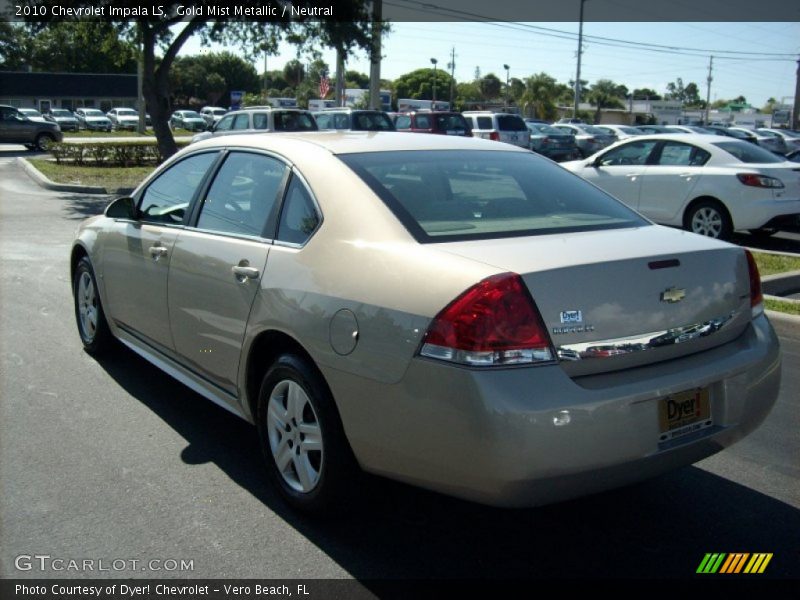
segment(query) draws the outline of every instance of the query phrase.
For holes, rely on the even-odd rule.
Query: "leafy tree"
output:
[[[173,68],[170,73],[170,89],[176,105],[189,105],[191,97],[201,103],[207,100],[212,92],[216,92],[216,99],[227,98],[232,90],[240,90],[250,93],[255,93],[263,87],[263,81],[250,63],[229,52],[212,53],[176,58]],[[212,75],[217,76],[210,80]]]
[[[455,107],[459,110],[467,110],[482,99],[480,90],[477,83],[473,81],[473,82],[458,83],[455,87],[455,97],[454,101]]]
[[[305,67],[301,61],[297,59],[294,59],[287,62],[283,69],[283,73],[285,81],[290,84],[291,87],[297,88],[305,78]]]
[[[0,26],[0,70],[28,70],[47,72],[96,73],[136,73],[136,47],[129,40],[119,38],[114,24],[100,21],[59,21],[32,36],[32,25],[25,26],[4,22]]]
[[[525,114],[548,120],[556,119],[557,113],[557,101],[560,90],[556,80],[543,72],[529,77],[525,81],[525,91],[519,101],[523,108]]]
[[[516,103],[519,103],[519,99],[522,97],[525,92],[526,88],[524,81],[523,81],[518,78],[511,78],[509,85],[509,96],[511,100]]]
[[[394,81],[394,89],[398,98],[425,99],[433,99],[434,68],[422,68],[402,75]],[[437,100],[445,99],[449,91],[451,79],[450,75],[445,71],[441,69],[435,69],[437,96]]]
[[[480,79],[478,83],[483,99],[490,100],[500,98],[503,84],[499,78],[494,73],[490,73]]]
[[[676,82],[667,83],[667,90],[666,99],[679,101],[688,106],[705,106],[704,101],[700,98],[698,85],[692,82],[685,86],[684,85],[682,78],[677,78]]]
[[[349,88],[368,89],[370,81],[369,75],[364,74],[354,70],[347,70],[345,73],[345,87]]]
[[[607,79],[600,79],[589,89],[587,98],[595,107],[594,122],[599,124],[602,108],[623,108],[624,106],[621,100],[627,95],[627,88],[623,85],[616,84],[612,81]]]
[[[661,95],[660,95],[655,91],[651,89],[647,88],[638,88],[633,90],[632,94],[634,100],[652,100],[657,101],[662,99]]]

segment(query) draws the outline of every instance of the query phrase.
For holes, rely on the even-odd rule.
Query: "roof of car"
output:
[[[300,152],[310,144],[323,148],[334,154],[343,154],[367,152],[426,150],[483,150],[528,152],[528,150],[508,144],[502,144],[494,141],[458,136],[425,136],[413,133],[388,131],[346,131],[326,130],[314,132],[274,132],[259,134],[231,135],[208,139],[191,145],[190,148],[211,147],[227,147],[231,146],[257,148],[276,150],[282,149],[289,153],[296,151]]]

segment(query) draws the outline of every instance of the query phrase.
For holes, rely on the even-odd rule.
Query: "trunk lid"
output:
[[[565,370],[573,377],[634,367],[705,350],[725,343],[740,335],[751,319],[748,269],[745,254],[740,248],[693,234],[656,226],[639,228],[441,244],[443,250],[520,274],[538,307]]]

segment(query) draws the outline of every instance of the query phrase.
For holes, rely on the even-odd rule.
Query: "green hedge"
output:
[[[55,157],[57,163],[70,162],[80,166],[89,164],[111,166],[138,166],[158,164],[164,160],[155,141],[107,141],[91,143],[64,142],[52,144],[48,151]],[[188,141],[176,141],[178,148],[188,145]]]

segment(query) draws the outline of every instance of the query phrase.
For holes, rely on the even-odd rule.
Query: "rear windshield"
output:
[[[387,205],[418,241],[423,243],[521,236],[646,226],[648,222],[616,200],[573,174],[531,153],[494,151],[449,151],[410,151],[365,153],[340,155],[340,159],[359,175]]]
[[[765,149],[751,143],[736,140],[716,142],[712,144],[730,154],[743,163],[752,163],[756,164],[763,163],[779,163],[785,161],[785,158],[779,157]]]
[[[592,135],[605,136],[614,135],[604,130],[597,127],[583,125],[582,128],[584,131]]]
[[[520,117],[513,115],[498,115],[497,118],[498,130],[505,131],[527,131],[527,127],[524,121]]]
[[[547,125],[534,124],[528,123],[527,127],[532,130],[546,135],[560,136],[569,135],[569,134],[561,130],[551,126]]]

